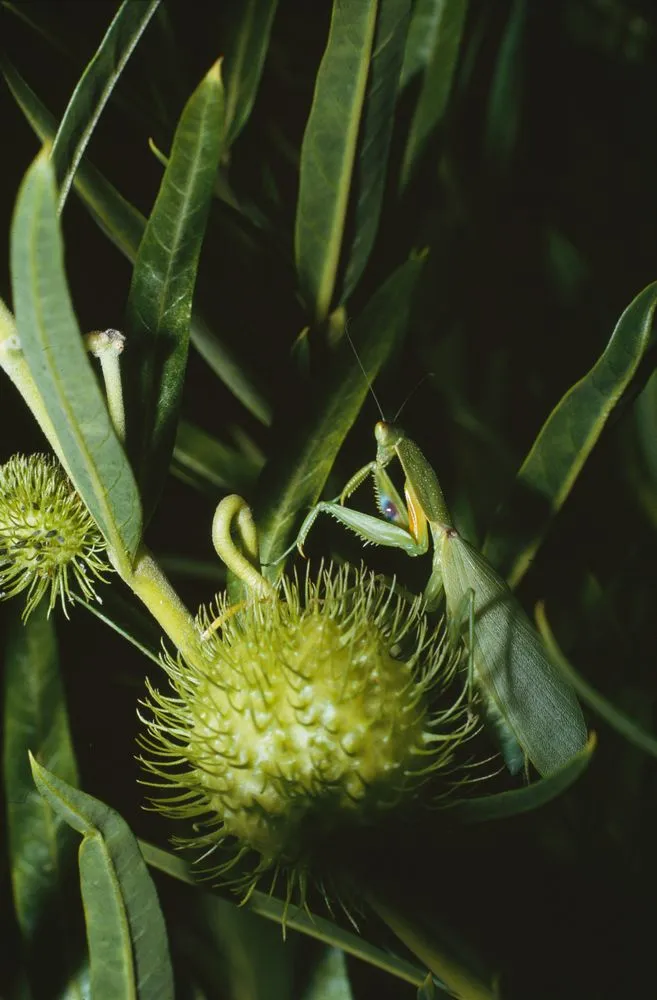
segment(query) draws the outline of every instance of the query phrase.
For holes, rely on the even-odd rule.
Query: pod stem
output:
[[[193,617],[185,606],[151,553],[143,545],[139,551],[131,574],[121,574],[124,581],[141,600],[185,659],[192,662],[199,657],[200,649],[200,635]]]
[[[95,331],[86,335],[84,339],[88,351],[99,359],[103,380],[105,385],[108,410],[116,435],[123,444],[125,440],[125,415],[120,367],[120,356],[123,351],[126,337],[119,331],[111,328],[103,331]]]

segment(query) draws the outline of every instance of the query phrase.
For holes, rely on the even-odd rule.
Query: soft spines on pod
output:
[[[42,453],[29,456],[15,455],[0,467],[0,598],[5,599],[26,591],[26,600],[23,616],[24,620],[47,593],[49,613],[60,599],[65,613],[75,591],[86,600],[96,599],[95,581],[102,580],[110,569],[102,536],[86,507],[62,468],[55,459]]]
[[[421,600],[408,601],[373,573],[347,567],[322,569],[316,582],[284,578],[275,597],[252,597],[235,610],[221,600],[217,608],[200,614],[199,629],[207,632],[207,622],[219,618],[222,627],[212,632],[195,664],[165,656],[164,665],[174,690],[173,696],[149,686],[142,761],[155,778],[151,784],[170,793],[151,800],[154,808],[174,818],[192,820],[194,833],[178,842],[212,853],[218,846],[228,847],[228,859],[222,866],[213,860],[207,872],[231,878],[231,868],[255,851],[255,862],[234,879],[237,887],[248,891],[266,871],[274,882],[280,870],[287,876],[288,898],[295,888],[303,895],[308,873],[326,883],[334,873],[324,870],[333,837],[375,823],[384,814],[416,804],[426,781],[445,773],[442,793],[459,781],[454,768],[458,749],[480,726],[468,704],[457,668],[462,649],[449,649],[443,629],[428,630]],[[435,708],[434,696],[442,690],[444,703]]]

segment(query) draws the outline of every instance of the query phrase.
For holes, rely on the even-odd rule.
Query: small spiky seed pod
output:
[[[460,654],[449,651],[444,630],[430,634],[420,600],[408,601],[373,573],[348,567],[323,569],[316,584],[307,575],[304,586],[284,578],[278,598],[252,599],[235,610],[221,600],[216,610],[222,629],[211,634],[197,663],[163,658],[175,695],[162,694],[149,685],[145,736],[139,740],[149,756],[141,761],[159,780],[147,783],[171,791],[168,797],[150,799],[155,809],[171,817],[193,820],[196,836],[178,839],[178,845],[212,850],[221,843],[230,848],[229,862],[210,871],[224,876],[252,850],[260,856],[253,870],[233,882],[240,889],[253,889],[263,872],[270,871],[273,886],[280,869],[287,875],[288,900],[296,889],[304,899],[307,873],[329,882],[322,851],[337,834],[375,822],[381,814],[414,801],[427,778],[452,766],[456,748],[478,728],[460,683],[453,684]],[[430,695],[450,687],[458,692],[440,712],[429,708]],[[215,615],[201,613],[198,627],[204,629]]]
[[[49,590],[49,613],[59,597],[66,614],[66,606],[72,595],[72,583],[76,586],[81,596],[88,600],[96,597],[93,577],[103,580],[110,567],[105,556],[105,543],[87,509],[63,470],[56,460],[45,455],[36,454],[28,457],[15,455],[0,468],[0,598],[8,598],[27,590],[24,620]]]

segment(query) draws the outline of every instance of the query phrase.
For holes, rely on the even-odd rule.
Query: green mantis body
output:
[[[519,771],[526,756],[542,776],[561,768],[586,743],[587,733],[584,719],[573,689],[548,659],[539,637],[510,588],[485,559],[454,527],[436,474],[418,446],[399,427],[380,420],[376,425],[377,457],[357,472],[345,486],[339,501],[318,503],[307,515],[296,541],[300,551],[317,516],[323,512],[331,515],[367,542],[400,548],[411,556],[426,554],[433,542],[432,571],[424,594],[430,608],[437,605],[444,590],[448,619],[459,624],[469,603],[473,620],[469,639],[474,680],[483,697],[490,717],[501,732],[504,756],[511,772]],[[374,481],[377,506],[384,520],[343,506],[345,500],[371,475]],[[385,469],[397,457],[405,476],[403,501]]]

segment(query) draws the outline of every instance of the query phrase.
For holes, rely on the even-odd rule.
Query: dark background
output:
[[[412,247],[432,246],[408,339],[376,387],[382,406],[391,416],[410,394],[402,421],[438,469],[453,507],[474,540],[480,540],[544,419],[566,390],[594,364],[629,301],[657,275],[657,5],[570,0],[517,4],[472,2],[451,110],[401,205],[393,203],[391,181],[374,255],[349,309],[354,314]],[[433,847],[426,844],[400,867],[409,886],[431,886],[452,919],[484,952],[501,959],[509,996],[617,997],[651,995],[655,978],[655,766],[592,717],[601,744],[589,774],[552,809]],[[274,459],[290,427],[302,421],[321,365],[321,343],[306,383],[291,360],[291,345],[306,321],[295,287],[291,248],[296,192],[295,158],[285,152],[299,147],[328,25],[330,5],[282,1],[255,111],[233,154],[231,177],[275,220],[274,233],[248,269],[232,253],[221,205],[214,211],[199,280],[198,301],[273,399],[274,428],[261,428],[191,351],[184,413],[219,438],[237,423]],[[631,400],[607,429],[519,592],[526,607],[546,597],[555,630],[568,641],[570,657],[595,686],[650,728],[655,703],[654,523],[636,492],[631,472],[643,457]],[[111,102],[91,140],[89,155],[127,199],[148,215],[162,171],[147,146],[149,135],[165,151],[185,99],[222,49],[222,19],[214,4],[169,3],[174,57],[162,55],[147,31],[118,91],[128,103]],[[165,823],[144,813],[134,754],[135,704],[147,665],[115,635],[79,612],[57,624],[84,789],[119,808],[140,835],[165,842]],[[80,73],[116,9],[115,2],[62,2],[17,4],[26,13],[52,24],[71,52],[61,54],[7,8],[0,8],[0,45],[51,111],[60,116]],[[82,330],[122,325],[131,268],[71,196],[64,217],[68,275]],[[171,478],[148,535],[154,550],[210,559],[209,528],[216,497],[197,493]],[[14,194],[39,145],[5,86],[0,86],[0,227],[8,234]],[[0,458],[44,446],[29,414],[6,380],[0,383]],[[376,406],[370,402],[342,452],[329,496],[371,455]],[[519,18],[519,38],[496,116],[492,100],[512,17]],[[399,163],[415,95],[412,87],[401,99],[393,142],[391,177]],[[359,546],[330,525],[318,524],[313,546],[329,543],[360,559]],[[209,598],[207,584],[183,579],[175,583],[191,606]],[[604,598],[589,615],[581,595],[593,575]],[[0,294],[10,303],[5,238],[0,273]],[[369,550],[373,566],[395,569],[395,557]],[[266,175],[274,178],[277,198],[269,196]],[[635,391],[651,372],[651,357]]]

